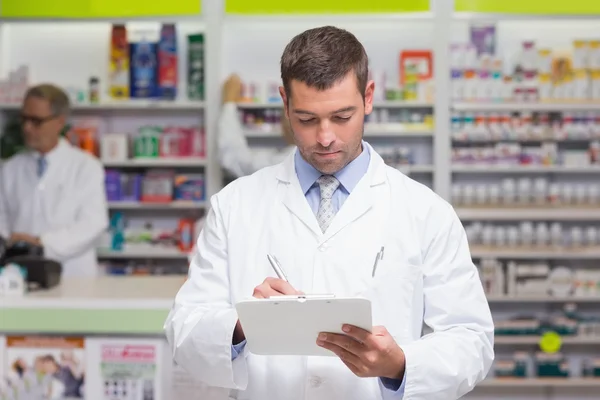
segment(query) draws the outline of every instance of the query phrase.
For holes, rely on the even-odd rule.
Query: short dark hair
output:
[[[358,39],[351,33],[343,29],[331,26],[325,26],[307,30],[294,37],[285,48],[280,60],[281,76],[285,92],[288,98],[292,95],[290,85],[292,80],[296,80],[319,90],[324,90],[328,89],[341,80],[351,71],[355,72],[358,89],[364,99],[368,76],[368,57],[365,49]]]

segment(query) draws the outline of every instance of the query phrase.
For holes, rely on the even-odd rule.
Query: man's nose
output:
[[[317,134],[317,141],[321,146],[325,147],[329,147],[335,140],[336,136],[332,129],[331,125],[326,121],[325,121],[319,125],[319,130]]]

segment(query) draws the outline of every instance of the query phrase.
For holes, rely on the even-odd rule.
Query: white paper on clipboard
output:
[[[343,324],[348,324],[372,331],[372,312],[370,300],[363,298],[340,298],[330,295],[307,295],[305,296],[278,296],[267,299],[251,299],[238,302],[235,307],[246,338],[246,349],[255,355],[336,356],[330,351],[319,347],[316,343],[319,332],[343,333],[342,328]]]

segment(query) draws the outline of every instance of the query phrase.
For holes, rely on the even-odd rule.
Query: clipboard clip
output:
[[[316,299],[320,299],[335,298],[335,294],[305,294],[301,295],[285,295],[273,297],[271,298],[273,299],[298,300]]]

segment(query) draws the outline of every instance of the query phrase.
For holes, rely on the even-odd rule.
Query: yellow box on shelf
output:
[[[0,18],[22,18],[41,19],[52,18],[69,19],[118,18],[159,17],[201,15],[201,0],[179,0],[172,2],[136,0],[55,0],[51,1],[45,0],[1,0],[0,5]]]
[[[429,11],[429,0],[375,0],[368,2],[361,0],[348,0],[341,2],[334,0],[307,0],[294,2],[277,0],[226,0],[225,11],[229,14],[246,14],[250,15],[263,14],[326,14],[331,13],[335,14],[384,13],[395,13],[424,12]]]
[[[488,13],[511,14],[562,15],[591,15],[600,14],[600,1],[596,0],[581,0],[559,1],[535,0],[455,0],[455,11],[460,12],[469,12]]]

